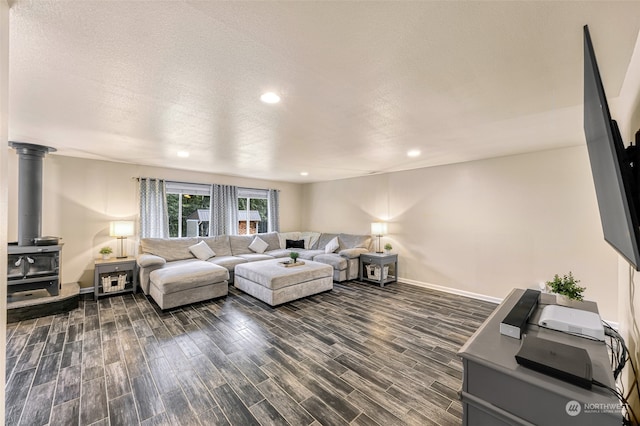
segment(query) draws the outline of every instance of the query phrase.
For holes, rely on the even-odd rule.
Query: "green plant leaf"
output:
[[[575,279],[570,270],[569,273],[565,275],[561,278],[557,273],[552,280],[545,283],[550,288],[553,293],[564,295],[571,299],[580,301],[583,300],[583,293],[586,288],[578,285],[580,280]]]

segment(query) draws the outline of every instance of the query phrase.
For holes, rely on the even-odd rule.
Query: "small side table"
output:
[[[364,280],[377,283],[382,287],[388,283],[397,282],[398,270],[398,254],[393,254],[379,253],[371,252],[371,253],[360,254],[359,269],[359,280],[364,282]]]
[[[97,301],[100,296],[111,295],[126,293],[135,293],[137,290],[138,281],[137,266],[135,258],[131,257],[126,258],[96,259],[94,263],[95,270],[94,273],[94,297]]]

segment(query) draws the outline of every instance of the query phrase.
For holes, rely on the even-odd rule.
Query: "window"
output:
[[[243,188],[238,188],[238,234],[243,235],[268,232],[268,225],[269,221],[268,212],[268,190]]]
[[[176,182],[166,182],[166,188],[169,224],[169,237],[184,237],[207,236],[209,232],[210,198],[211,189],[210,185],[196,184]]]

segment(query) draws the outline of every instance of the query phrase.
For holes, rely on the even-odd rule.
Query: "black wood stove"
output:
[[[8,249],[7,282],[9,295],[17,292],[41,289],[47,290],[50,295],[55,296],[59,294],[60,282],[60,257],[62,246],[56,237],[41,237],[42,197],[42,164],[45,154],[55,151],[55,148],[19,142],[8,142],[17,151],[19,158],[18,217],[18,242],[9,244]]]

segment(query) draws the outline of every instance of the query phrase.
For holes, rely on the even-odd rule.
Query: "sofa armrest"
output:
[[[166,260],[162,257],[150,254],[142,254],[138,256],[137,261],[138,266],[144,268],[144,267],[159,266],[166,264]]]
[[[349,259],[357,258],[362,254],[369,252],[369,250],[364,248],[352,248],[350,249],[345,249],[340,251],[339,253],[340,255]]]

